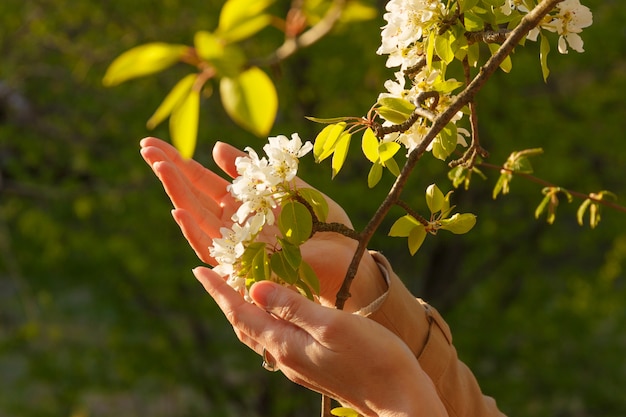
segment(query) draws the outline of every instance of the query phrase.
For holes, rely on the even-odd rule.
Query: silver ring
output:
[[[262,362],[262,367],[267,370],[271,372],[275,372],[279,370],[278,369],[274,360],[270,360],[268,356],[267,350],[263,347],[262,357],[263,361]]]

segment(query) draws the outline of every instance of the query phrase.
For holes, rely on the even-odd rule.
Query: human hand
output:
[[[217,303],[233,327],[239,339],[261,356],[266,350],[269,360],[275,361],[277,367],[292,381],[310,389],[334,398],[365,416],[395,417],[404,416],[418,417],[423,416],[434,417],[447,416],[445,409],[436,392],[434,385],[404,342],[384,327],[373,321],[347,312],[318,305],[290,290],[268,281],[256,283],[250,288],[250,295],[256,304],[248,303],[209,268],[200,267],[193,270],[194,274]]]
[[[191,246],[202,261],[212,265],[216,264],[209,254],[209,248],[212,244],[212,239],[221,237],[220,228],[232,226],[231,218],[238,208],[240,203],[234,199],[226,189],[229,182],[192,159],[183,159],[175,148],[167,143],[155,138],[146,138],[141,141],[141,154],[161,181],[174,206],[173,216]],[[334,305],[336,295],[341,285],[358,242],[336,233],[325,232],[317,233],[301,247],[303,258],[312,266],[320,280],[321,289],[320,300],[324,305]],[[363,257],[351,289],[352,297],[346,302],[345,310],[354,311],[368,304],[384,292],[385,286],[378,267],[370,254],[366,253]],[[218,141],[213,148],[213,157],[218,166],[232,178],[238,176],[234,159],[245,154],[233,147]],[[337,222],[352,228],[351,223],[346,213],[336,202],[325,196],[329,207],[327,222]],[[273,243],[278,232],[276,226],[266,226],[259,238],[267,243]],[[297,179],[297,188],[312,188],[302,180]]]

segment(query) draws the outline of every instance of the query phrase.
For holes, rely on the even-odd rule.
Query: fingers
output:
[[[172,209],[172,215],[182,232],[184,236],[200,260],[205,263],[215,266],[218,263],[210,256],[209,247],[213,245],[211,235],[204,232],[203,229],[199,227],[193,216],[186,210],[181,209]],[[216,226],[211,227],[216,228],[219,230]]]

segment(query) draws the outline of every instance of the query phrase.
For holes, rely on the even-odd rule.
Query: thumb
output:
[[[270,281],[262,281],[255,284],[250,288],[249,295],[257,305],[277,317],[293,324],[309,332],[313,331],[319,327],[319,323],[324,321],[330,311],[329,309],[313,302],[297,292]]]

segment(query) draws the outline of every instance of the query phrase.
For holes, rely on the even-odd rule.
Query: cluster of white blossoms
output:
[[[210,254],[218,264],[213,270],[226,278],[229,285],[245,294],[245,278],[238,274],[238,263],[247,246],[254,241],[264,225],[271,225],[275,222],[274,211],[279,205],[282,199],[292,188],[292,182],[297,174],[299,159],[314,148],[310,142],[303,143],[298,134],[294,133],[290,139],[282,135],[269,138],[263,149],[266,155],[261,158],[251,147],[244,148],[248,156],[238,157],[235,162],[239,176],[234,179],[227,189],[235,199],[242,203],[232,218],[233,222],[232,228],[221,228],[222,237],[213,240],[213,245],[209,248]]]
[[[579,34],[583,29],[592,25],[593,21],[593,16],[591,10],[587,7],[581,4],[579,0],[565,0],[557,4],[554,15],[548,15],[544,21],[536,28],[531,31],[528,36],[528,40],[536,40],[541,28],[559,34],[558,49],[561,54],[568,54],[568,46],[580,53],[584,52],[583,46],[584,42]]]

